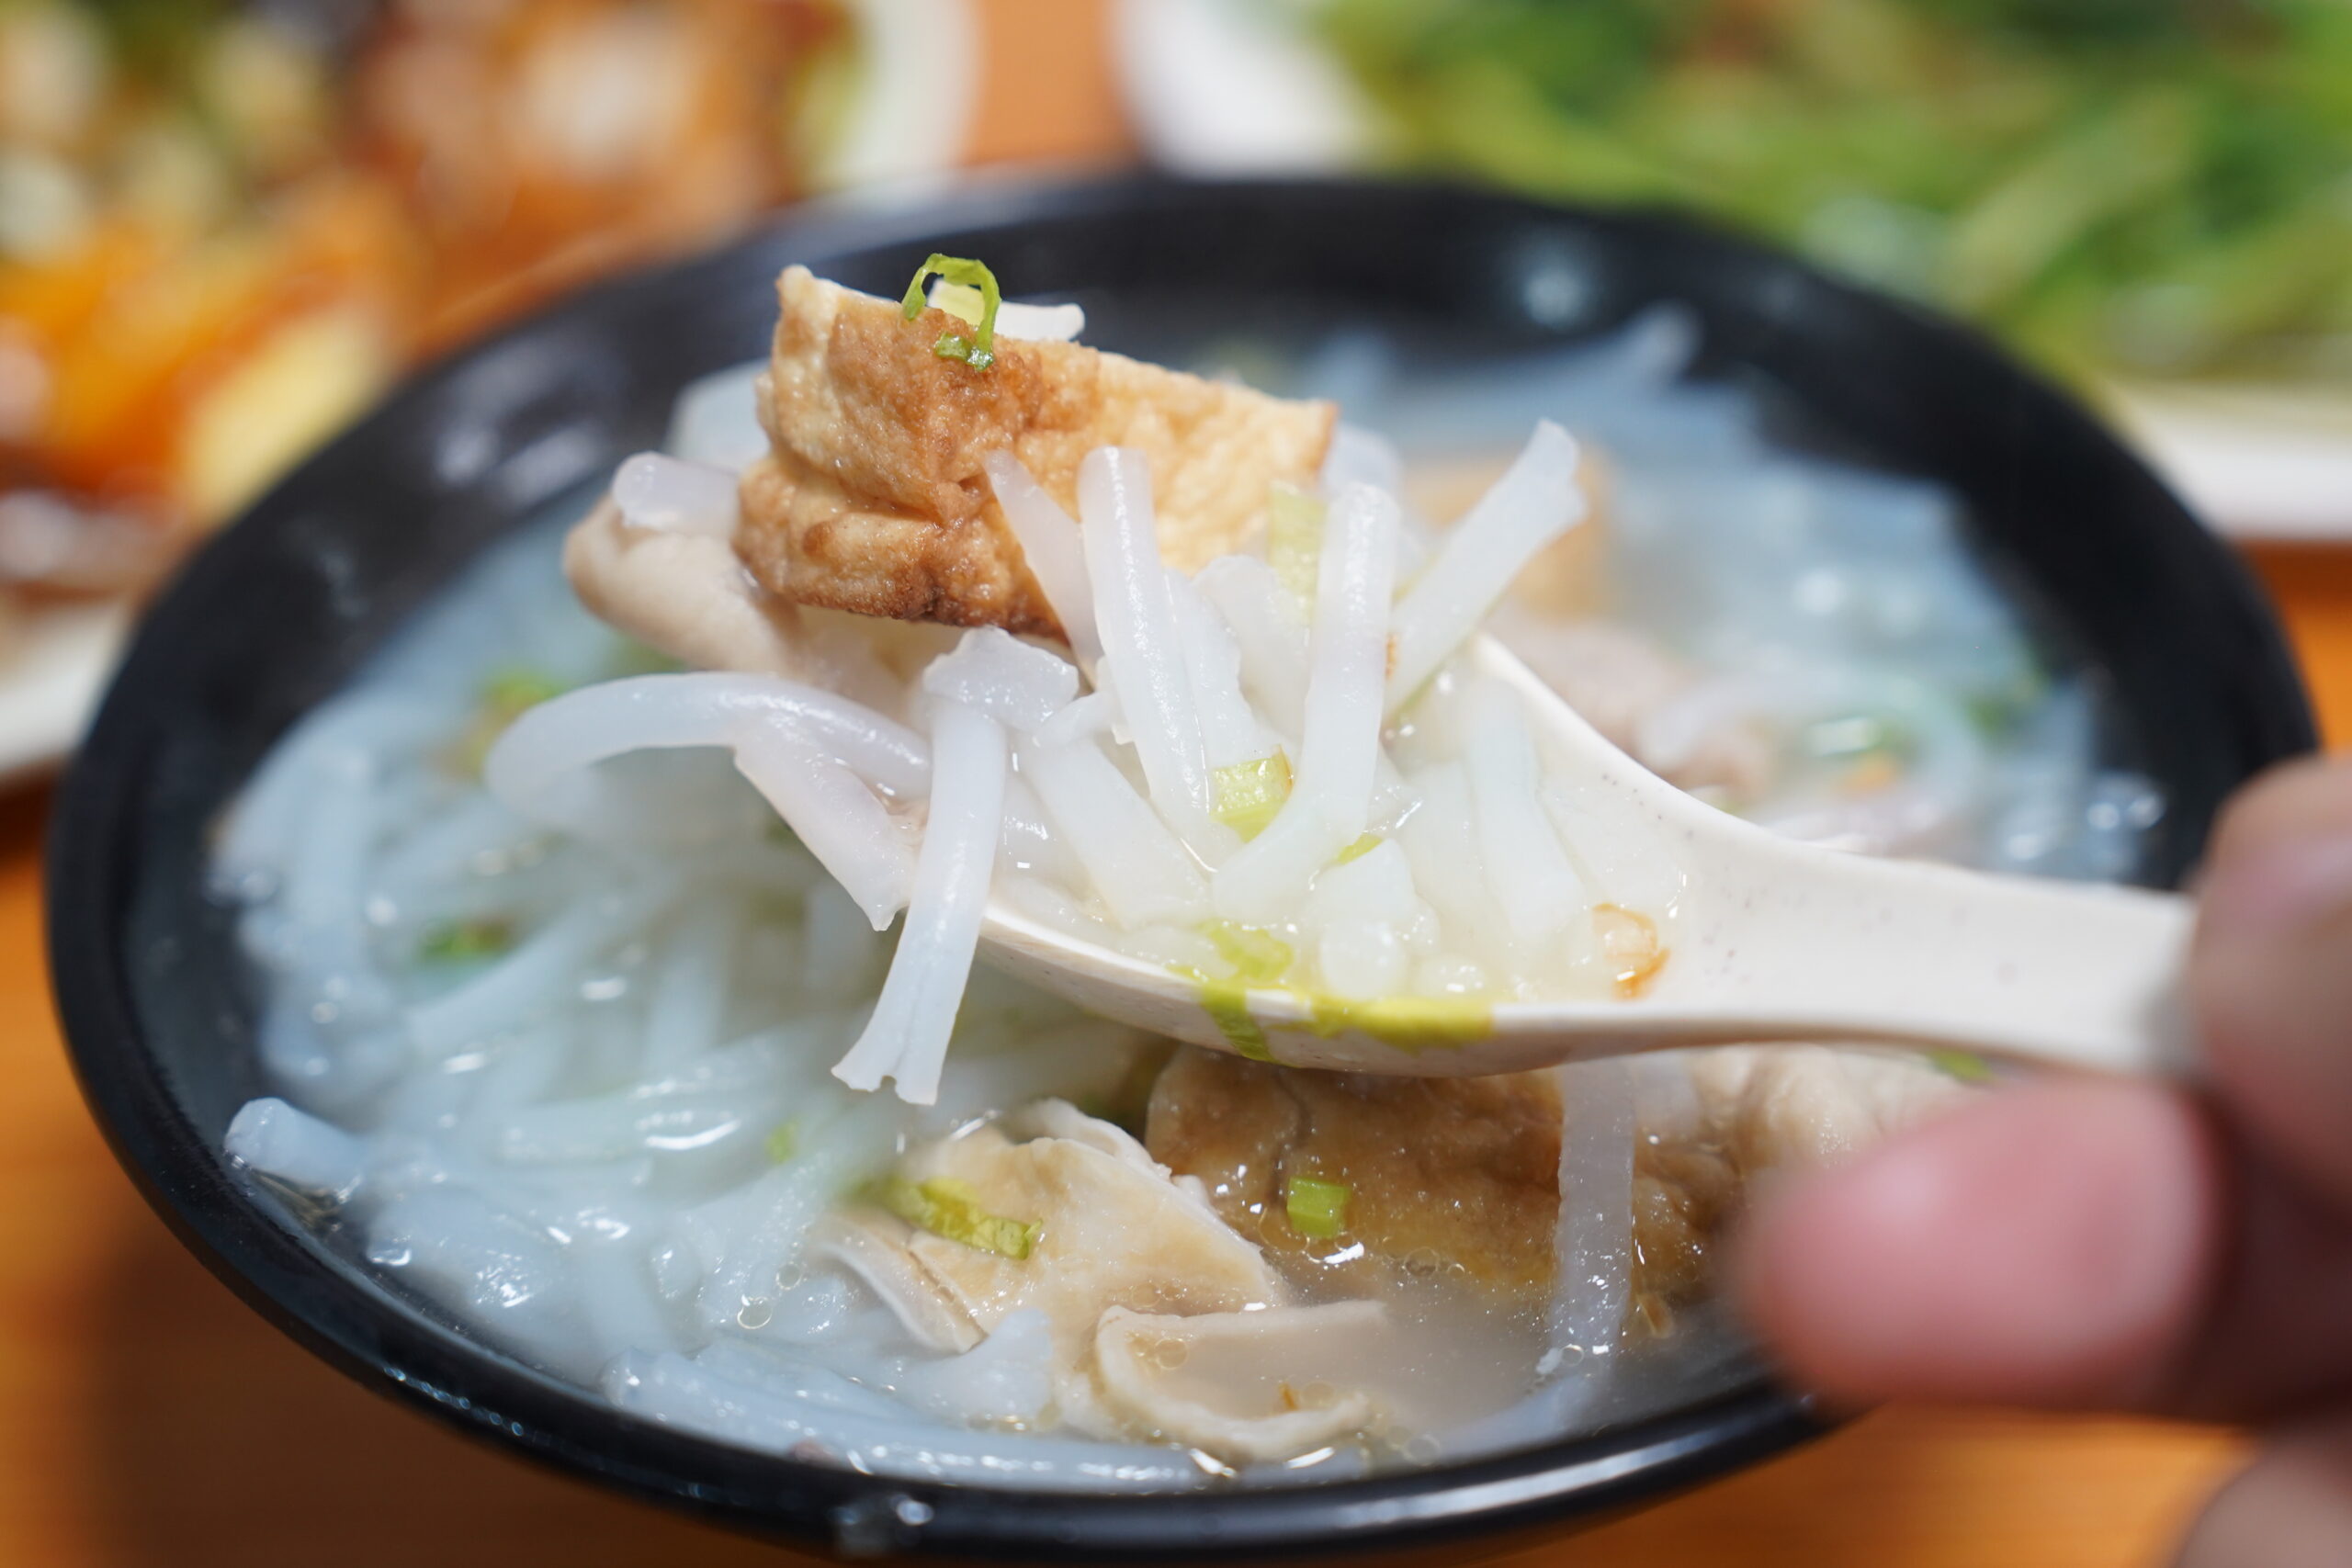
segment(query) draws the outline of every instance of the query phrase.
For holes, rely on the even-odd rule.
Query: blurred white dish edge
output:
[[[130,602],[119,600],[40,609],[28,614],[20,640],[0,661],[0,784],[16,784],[55,768],[74,750],[95,711],[128,639],[135,611]]]
[[[820,157],[818,176],[824,188],[838,190],[938,174],[958,163],[969,138],[983,63],[980,23],[971,0],[850,0],[860,25],[863,65],[857,92],[837,136]]]

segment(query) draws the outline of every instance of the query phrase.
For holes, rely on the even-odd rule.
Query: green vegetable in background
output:
[[[2029,352],[2066,371],[2352,378],[2352,5],[2343,0],[1321,0],[1317,25],[1385,114],[1398,161],[1462,170],[1540,195],[1694,207],[1790,244],[1835,269],[1988,320]]]

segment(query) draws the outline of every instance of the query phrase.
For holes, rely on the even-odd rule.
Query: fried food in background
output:
[[[706,244],[799,190],[828,104],[838,105],[854,39],[842,0],[548,0],[243,9],[198,0],[0,0],[0,595],[9,602],[133,591],[373,399],[404,366],[565,288],[612,268]]]

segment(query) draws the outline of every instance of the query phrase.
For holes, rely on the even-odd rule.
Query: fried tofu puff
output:
[[[1151,463],[1159,541],[1169,564],[1187,572],[1239,547],[1261,518],[1272,482],[1313,483],[1337,422],[1333,404],[1288,400],[1071,344],[998,337],[994,363],[984,370],[933,353],[934,341],[964,324],[933,309],[908,322],[896,304],[839,288],[796,265],[779,278],[780,318],[758,408],[773,450],[744,473],[736,548],[755,580],[778,600],[869,615],[1059,637],[1063,632],[1024,561],[981,466],[990,452],[1010,451],[1073,516],[1079,465],[1091,448],[1113,445],[1143,450]]]
[[[1498,1303],[1531,1305],[1549,1298],[1555,1279],[1561,1122],[1560,1080],[1547,1071],[1479,1078],[1409,1078],[1295,1070],[1187,1046],[1172,1057],[1153,1089],[1145,1134],[1151,1157],[1203,1182],[1220,1213],[1304,1288],[1377,1292],[1402,1271],[1447,1274]],[[1915,1057],[1804,1046],[1730,1048],[1692,1054],[1670,1071],[1688,1077],[1679,1114],[1644,1128],[1633,1152],[1631,1311],[1656,1335],[1668,1331],[1676,1311],[1705,1300],[1714,1289],[1714,1257],[1753,1178],[1770,1168],[1827,1165],[1968,1097],[1969,1089]],[[1347,1188],[1344,1234],[1320,1238],[1301,1234],[1287,1213],[1288,1184],[1301,1176]]]

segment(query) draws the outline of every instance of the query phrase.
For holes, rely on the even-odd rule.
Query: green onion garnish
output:
[[[1269,496],[1267,560],[1283,584],[1303,605],[1313,605],[1317,596],[1320,553],[1327,509],[1323,502],[1288,484],[1275,483]]]
[[[428,929],[419,941],[418,958],[428,963],[469,963],[499,956],[513,948],[515,935],[511,921],[496,919],[476,919],[440,922]]]
[[[1347,1185],[1309,1177],[1293,1177],[1287,1184],[1285,1201],[1287,1215],[1293,1228],[1304,1235],[1317,1239],[1330,1239],[1345,1231],[1351,1190]]]
[[[1295,955],[1291,945],[1263,930],[1217,919],[1204,923],[1201,929],[1221,956],[1235,967],[1235,978],[1245,985],[1266,986],[1277,983],[1288,973]]]
[[[1187,976],[1200,985],[1199,1004],[1221,1034],[1238,1054],[1252,1061],[1271,1063],[1276,1060],[1265,1032],[1250,1011],[1247,983],[1234,979],[1212,980],[1194,972]]]
[[[775,1125],[764,1142],[763,1148],[771,1163],[781,1164],[790,1160],[797,1150],[798,1133],[797,1122],[788,1120]]]
[[[936,1178],[918,1183],[896,1177],[883,1182],[876,1195],[881,1205],[917,1228],[968,1247],[1018,1260],[1027,1259],[1042,1232],[1042,1225],[989,1214],[980,1207],[978,1194],[967,1183],[950,1178]]]
[[[461,777],[478,776],[486,753],[508,727],[526,711],[571,689],[564,682],[543,671],[525,667],[514,667],[492,673],[480,686],[478,711],[465,731],[445,757],[445,763]]]
[[[942,358],[959,359],[977,370],[985,370],[994,364],[993,332],[1001,299],[998,283],[991,270],[979,261],[933,253],[916,273],[902,299],[902,319],[914,321],[930,303],[974,326],[971,337],[951,332],[943,333],[933,344],[933,353]],[[924,284],[934,274],[950,285],[936,302],[926,298]],[[978,293],[978,310],[971,312],[970,289]]]
[[[492,673],[482,684],[481,698],[485,707],[509,721],[524,712],[569,690],[566,684],[544,671],[518,666]]]
[[[1996,1081],[1996,1076],[1990,1063],[1976,1054],[1952,1049],[1937,1049],[1925,1054],[1929,1064],[1951,1078],[1965,1084],[1989,1084]]]
[[[1274,819],[1293,787],[1292,771],[1285,754],[1279,750],[1269,756],[1216,769],[1213,773],[1214,816],[1247,840],[1253,838]]]

